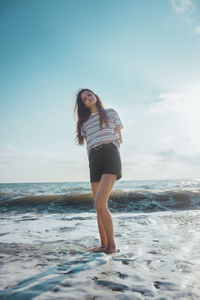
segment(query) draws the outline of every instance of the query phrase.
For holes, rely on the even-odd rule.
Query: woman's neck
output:
[[[96,106],[97,105],[95,105],[91,107],[90,110],[91,113],[95,113],[99,111],[98,110]]]

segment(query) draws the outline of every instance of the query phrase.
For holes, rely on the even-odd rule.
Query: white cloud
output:
[[[129,118],[126,122],[126,126],[128,127],[132,127],[134,124],[134,120],[130,119]]]
[[[195,33],[200,34],[200,26],[198,26],[194,29]]]
[[[125,128],[125,135],[124,142],[127,146],[123,145],[121,151],[125,169],[125,174],[131,179],[181,178],[196,177],[200,176],[200,170],[199,166],[200,160],[200,137],[199,133],[200,123],[199,113],[200,109],[200,102],[199,98],[200,92],[200,86],[186,86],[184,90],[165,93],[159,95],[154,103],[149,104],[139,111],[132,128]]]
[[[181,16],[180,19],[185,24],[186,28],[188,28],[192,34],[198,34],[200,33],[199,18],[199,13],[197,5],[196,5],[194,0],[170,0],[172,9],[175,14],[179,14]]]
[[[173,9],[174,12],[180,14],[182,14],[189,10],[194,10],[196,7],[193,1],[191,0],[171,0],[171,5]]]
[[[70,158],[66,157],[50,155],[40,155],[24,151],[17,149],[13,144],[7,144],[9,145],[0,148],[0,182],[20,182],[61,181],[70,181],[87,180],[89,176],[88,171],[87,161],[70,160]],[[79,173],[77,177],[77,171],[80,172]]]
[[[183,136],[185,141],[187,139],[190,143],[191,151],[200,153],[200,137],[199,133],[200,123],[199,113],[200,109],[200,102],[199,98],[200,92],[200,86],[193,87],[189,86],[184,89],[181,93],[176,92],[172,92],[161,94],[158,98],[162,100],[158,102],[149,108],[149,113],[152,113],[162,115],[165,121],[171,122],[174,126],[173,135],[175,136],[177,135],[180,139],[180,131],[182,134],[182,138]],[[184,149],[189,149],[189,147],[184,147]]]
[[[24,152],[19,150],[14,146],[11,144],[6,145],[8,146],[2,147],[0,149],[0,163],[2,164],[9,163],[7,164],[13,163],[14,160],[16,162],[20,160],[33,159],[33,155],[30,153]]]

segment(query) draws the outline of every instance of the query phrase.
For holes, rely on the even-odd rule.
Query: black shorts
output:
[[[91,149],[89,155],[89,160],[90,178],[90,182],[93,182],[100,181],[102,175],[106,173],[118,175],[116,180],[120,179],[122,177],[121,170],[121,161],[120,154],[119,150],[116,145],[112,143],[107,143],[109,144],[103,144],[98,146]]]

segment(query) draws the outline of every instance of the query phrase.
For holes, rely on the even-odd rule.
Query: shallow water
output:
[[[91,197],[88,201],[89,185],[71,184],[62,184],[71,198],[66,198],[58,201],[59,184],[50,184],[49,193],[47,185],[40,184],[40,196],[36,192],[36,183],[29,190],[27,186],[7,186],[2,188],[0,220],[0,299],[125,299],[200,299],[200,212],[198,204],[199,198],[199,182],[193,183],[183,183],[166,182],[136,183],[120,183],[114,190],[113,196],[109,201],[115,229],[115,240],[119,253],[108,255],[101,253],[90,253],[88,249],[100,245],[96,217]],[[39,196],[39,198],[26,198],[29,192],[31,197]],[[152,206],[153,200],[156,205]],[[177,195],[172,197],[168,195]],[[80,186],[79,190],[75,189]]]
[[[200,237],[200,212],[191,210],[178,212],[137,213],[113,213],[113,220],[115,228],[116,245],[120,250],[118,254],[107,255],[103,253],[91,253],[86,250],[99,244],[95,213],[68,214],[64,216],[59,214],[49,215],[39,214],[5,215],[1,222],[1,228],[0,247],[1,266],[0,277],[0,299],[54,299],[72,299],[99,299],[103,298],[132,299],[199,299],[200,293],[200,257],[199,253]]]

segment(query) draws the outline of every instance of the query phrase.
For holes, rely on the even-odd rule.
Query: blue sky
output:
[[[85,146],[77,146],[74,140],[75,136],[76,120],[73,115],[76,94],[79,88],[89,87],[100,96],[106,108],[112,107],[117,110],[123,123],[123,143],[121,147],[121,155],[123,166],[123,180],[146,179],[193,178],[200,177],[200,140],[198,132],[200,125],[199,117],[200,71],[200,2],[193,0],[127,0],[85,1],[77,0],[0,0],[0,35],[1,39],[0,58],[0,182],[80,181],[89,181],[88,159]]]

